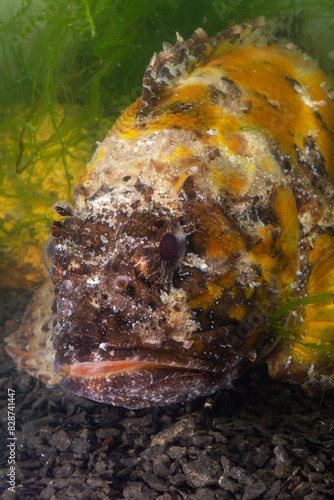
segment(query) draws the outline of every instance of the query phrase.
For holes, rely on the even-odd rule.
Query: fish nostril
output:
[[[127,306],[127,302],[123,297],[117,296],[110,301],[110,305],[114,313],[115,312],[116,313],[121,312],[125,310]]]
[[[114,284],[115,288],[119,290],[124,290],[127,286],[129,282],[129,278],[127,276],[121,275],[115,279]]]

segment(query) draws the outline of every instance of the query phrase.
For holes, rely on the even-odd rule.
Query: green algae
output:
[[[290,300],[279,307],[270,315],[270,324],[276,335],[289,342],[293,340],[295,344],[300,344],[311,349],[316,349],[325,354],[334,355],[334,344],[330,343],[333,336],[333,327],[330,327],[325,330],[320,338],[318,343],[310,342],[306,342],[300,339],[295,338],[296,328],[285,325],[284,317],[289,313],[294,312],[295,314],[294,325],[300,325],[306,308],[310,308],[317,309],[317,306],[331,305],[334,301],[334,293],[328,292],[323,293],[314,293],[306,295],[303,297]]]

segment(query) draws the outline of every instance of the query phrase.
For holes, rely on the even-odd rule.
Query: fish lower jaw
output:
[[[132,372],[141,369],[156,366],[155,363],[144,361],[130,361],[122,360],[120,361],[85,362],[75,363],[70,365],[62,366],[58,371],[59,374],[65,376],[90,377],[99,377],[118,372]]]
[[[230,385],[234,377],[228,370],[224,375],[201,369],[179,365],[148,361],[122,360],[118,361],[86,362],[58,367],[57,371],[62,377],[60,385],[63,389],[71,393],[88,398],[92,400],[124,407],[131,409],[135,409],[166,405],[185,402],[200,396],[204,396],[213,393],[219,388]]]

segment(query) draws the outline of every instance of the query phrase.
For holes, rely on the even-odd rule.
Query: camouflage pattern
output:
[[[234,26],[210,39],[200,28],[186,42],[178,35],[175,47],[165,43],[163,52],[154,55],[144,75],[143,96],[125,111],[96,151],[83,182],[75,190],[76,208],[60,201],[53,209],[65,219],[55,222],[51,238],[44,249],[45,260],[56,291],[58,312],[54,333],[54,352],[48,349],[48,357],[55,357],[55,373],[48,374],[49,384],[59,381],[63,389],[95,400],[132,408],[160,405],[189,400],[227,386],[256,360],[268,359],[270,375],[322,388],[333,386],[333,362],[334,274],[333,257],[334,93],[332,84],[315,62],[285,39],[285,22],[257,20]],[[46,377],[45,363],[38,364],[33,355],[22,357],[22,349],[34,353],[52,333],[27,316],[20,332],[9,339],[8,352],[33,375]],[[325,299],[313,308],[300,303],[280,316],[280,325],[290,332],[288,341],[283,342],[272,327],[271,316],[290,301],[328,292]],[[22,346],[22,328],[31,332]],[[36,316],[36,304],[29,315]]]

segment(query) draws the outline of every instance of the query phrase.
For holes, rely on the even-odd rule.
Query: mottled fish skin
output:
[[[52,239],[44,249],[53,283],[57,288],[57,321],[54,332],[55,370],[63,389],[95,400],[132,408],[138,408],[186,401],[230,385],[240,372],[257,359],[267,358],[278,342],[270,324],[271,313],[291,299],[321,292],[334,292],[333,218],[334,126],[333,84],[308,56],[280,37],[285,22],[257,20],[234,26],[210,39],[200,28],[186,42],[178,35],[175,47],[165,43],[163,52],[153,57],[144,75],[143,94],[121,117],[97,149],[82,184],[75,188],[76,209],[61,201],[53,209],[66,219],[54,222]],[[282,322],[296,337],[268,359],[270,375],[324,388],[333,386],[333,350],[319,352],[309,344],[333,345],[334,300],[328,300],[315,309],[304,307],[286,313]],[[8,352],[15,358],[18,336],[9,339]]]

